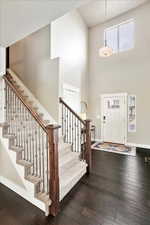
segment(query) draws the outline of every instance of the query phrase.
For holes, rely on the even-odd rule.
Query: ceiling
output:
[[[107,17],[105,14],[105,0],[96,0],[94,1],[93,1],[88,4],[82,6],[79,10],[83,18],[89,27],[95,26],[96,25],[100,23],[106,22],[106,21],[111,19],[119,15],[137,7],[145,3],[146,2],[150,2],[150,0],[107,0]]]
[[[9,46],[17,41],[22,39],[32,33],[49,24],[56,19],[64,15],[68,12],[74,9],[79,7],[84,4],[85,4],[90,1],[88,0],[0,0],[0,45],[5,47]]]

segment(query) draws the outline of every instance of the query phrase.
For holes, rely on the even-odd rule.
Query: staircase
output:
[[[10,73],[8,73],[3,77],[5,85],[5,121],[0,124],[1,133],[0,134],[0,140],[5,142],[5,146],[8,146],[9,152],[15,154],[15,158],[14,163],[16,163],[16,168],[19,172],[21,177],[28,192],[30,192],[34,198],[45,206],[45,214],[55,216],[59,211],[60,202],[81,178],[85,173],[90,172],[91,164],[91,154],[90,121],[83,121],[60,97],[61,113],[61,126],[58,125],[50,120],[45,120],[43,113],[39,112],[39,108],[34,106],[34,103],[26,93],[26,92],[18,83]],[[59,130],[61,130],[61,135],[59,135]]]

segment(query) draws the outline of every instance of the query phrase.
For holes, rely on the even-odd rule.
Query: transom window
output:
[[[106,29],[105,28],[104,34],[104,38],[107,42],[107,46],[111,47],[113,49],[113,53],[116,53],[126,51],[130,49],[134,48],[134,20],[132,19],[127,21],[126,21],[120,24],[110,27]]]

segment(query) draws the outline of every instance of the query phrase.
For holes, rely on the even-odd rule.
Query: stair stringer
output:
[[[13,191],[14,191],[25,199],[27,200],[37,207],[44,211],[47,216],[48,214],[48,208],[44,202],[36,198],[36,185],[27,180],[26,181],[25,175],[26,177],[26,170],[24,166],[17,163],[17,152],[10,150],[10,139],[6,138],[3,137],[3,131],[4,127],[2,126],[0,126],[0,140],[12,163],[13,166],[17,172],[20,179],[24,186],[25,187],[21,187],[9,181],[3,177],[0,178],[1,183],[2,183]]]

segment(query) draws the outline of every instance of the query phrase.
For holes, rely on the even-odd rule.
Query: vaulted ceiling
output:
[[[79,10],[83,18],[89,27],[91,27],[104,22],[122,14],[143,4],[147,2],[150,2],[150,0],[107,0],[107,17],[105,14],[105,0],[95,0],[83,6],[79,9]]]
[[[4,46],[5,47],[9,46],[19,40],[22,39],[33,32],[34,32],[50,23],[52,21],[62,16],[66,13],[88,2],[94,0],[0,0],[0,45]]]

